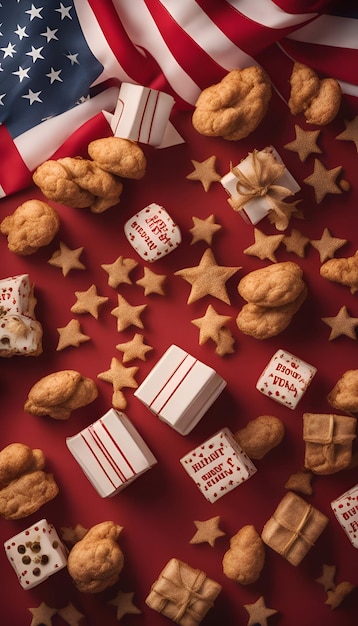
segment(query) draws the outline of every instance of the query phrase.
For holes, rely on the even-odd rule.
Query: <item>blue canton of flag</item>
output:
[[[26,0],[8,0],[0,4],[0,122],[6,126],[13,139],[48,118],[70,109],[87,96],[91,85],[102,72],[103,67],[93,55],[87,44],[80,26],[74,6],[68,2],[61,3],[56,0],[45,0],[42,7],[40,1],[33,3]]]

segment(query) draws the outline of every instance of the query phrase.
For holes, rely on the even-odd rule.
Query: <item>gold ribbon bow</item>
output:
[[[299,201],[292,203],[285,203],[283,199],[294,194],[291,190],[283,186],[276,184],[277,180],[282,176],[285,170],[285,165],[278,162],[270,152],[260,151],[256,149],[251,153],[249,153],[248,158],[250,162],[250,173],[245,175],[241,171],[238,167],[230,167],[230,170],[238,180],[236,187],[237,197],[231,197],[228,201],[235,211],[239,211],[243,209],[245,205],[255,198],[264,197],[268,203],[270,208],[269,218],[275,225],[278,230],[282,231],[286,229],[290,218],[295,209],[296,205]]]

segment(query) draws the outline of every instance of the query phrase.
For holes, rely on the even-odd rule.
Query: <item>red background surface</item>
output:
[[[267,606],[279,611],[268,620],[269,626],[352,626],[357,624],[358,593],[355,589],[335,611],[325,604],[326,592],[316,581],[324,564],[337,565],[336,582],[349,581],[358,586],[356,552],[331,512],[330,502],[357,483],[357,468],[313,479],[313,495],[305,498],[329,517],[328,526],[298,568],[291,564],[267,547],[265,567],[257,583],[244,587],[224,577],[221,561],[231,538],[244,524],[254,524],[259,533],[286,492],[284,485],[290,474],[303,466],[302,414],[306,411],[328,413],[332,411],[325,397],[345,370],[358,368],[357,342],[344,336],[329,342],[330,329],[320,318],[335,315],[344,304],[352,316],[358,317],[358,295],[352,295],[347,287],[328,282],[319,276],[319,252],[309,245],[303,260],[281,245],[276,254],[278,261],[293,260],[302,267],[309,295],[290,327],[278,336],[262,342],[241,334],[234,320],[243,303],[237,291],[238,280],[248,272],[271,263],[242,253],[254,241],[253,228],[230,208],[225,190],[216,182],[206,194],[200,183],[185,179],[192,170],[191,158],[200,161],[216,154],[218,171],[222,176],[252,150],[273,144],[300,185],[304,220],[292,219],[286,234],[294,227],[312,239],[319,239],[327,226],[334,236],[349,240],[335,255],[349,257],[357,249],[357,152],[354,143],[335,139],[344,128],[344,120],[353,117],[344,104],[335,122],[322,129],[319,141],[323,154],[318,156],[327,168],[343,165],[343,177],[351,183],[350,192],[327,196],[319,205],[315,202],[313,189],[302,182],[313,170],[314,154],[301,164],[297,154],[284,149],[284,144],[295,139],[294,123],[306,127],[303,118],[292,118],[285,104],[274,95],[265,121],[246,140],[231,142],[199,136],[191,126],[190,113],[180,113],[172,118],[186,143],[164,150],[145,148],[149,166],[142,181],[125,181],[121,204],[100,215],[55,204],[61,219],[60,231],[51,245],[26,258],[9,253],[5,237],[0,238],[1,277],[29,272],[38,300],[36,313],[44,328],[43,354],[36,358],[15,357],[0,360],[1,448],[16,440],[43,449],[61,493],[31,517],[16,521],[0,520],[1,543],[45,516],[59,530],[80,523],[87,528],[109,518],[124,527],[120,540],[126,562],[117,585],[98,595],[79,594],[65,569],[31,591],[22,590],[4,552],[0,550],[0,620],[7,626],[31,624],[30,608],[45,602],[60,609],[70,601],[84,614],[83,626],[115,626],[117,610],[108,604],[119,588],[133,593],[142,615],[126,615],[121,623],[136,626],[164,626],[171,621],[145,606],[145,599],[158,574],[172,556],[203,570],[224,587],[204,624],[247,625],[248,614],[243,606],[264,595]],[[196,428],[184,438],[151,414],[133,395],[133,390],[125,390],[128,403],[126,412],[158,459],[157,465],[112,499],[101,500],[67,449],[65,439],[103,415],[111,406],[112,386],[96,377],[108,368],[112,357],[122,358],[115,345],[130,339],[138,329],[132,327],[119,334],[111,310],[117,306],[117,291],[132,304],[148,304],[143,316],[145,342],[154,347],[145,360],[127,364],[140,366],[136,380],[140,383],[172,342],[214,368],[227,382],[227,387]],[[181,466],[178,459],[226,425],[234,432],[261,414],[272,414],[282,419],[287,430],[282,444],[256,463],[258,471],[253,477],[214,504],[208,503]],[[134,284],[143,275],[143,263],[123,235],[123,225],[132,215],[153,201],[164,206],[181,228],[183,241],[177,250],[149,267],[155,272],[167,274],[166,296],[145,296],[142,288]],[[23,406],[29,389],[43,375],[70,367],[98,381],[99,397],[94,403],[73,413],[68,422],[24,414]],[[243,266],[227,283],[231,306],[208,296],[187,306],[190,286],[173,272],[198,263],[207,245],[203,242],[191,244],[192,216],[205,218],[213,212],[222,228],[214,237],[212,248],[219,265]],[[316,366],[319,372],[294,412],[259,393],[254,387],[260,374],[278,347],[286,350]],[[235,353],[221,358],[216,355],[214,343],[198,344],[199,331],[190,321],[203,315],[210,302],[220,314],[231,315],[230,328],[236,338]],[[88,315],[76,316],[69,311],[76,299],[73,292],[87,289],[92,283],[110,300],[101,308],[98,321]],[[87,271],[74,270],[66,277],[46,262],[63,240],[70,248],[85,247],[81,259]],[[137,259],[139,265],[131,274],[133,284],[110,288],[101,264],[111,263],[120,255]],[[214,548],[188,543],[196,531],[193,520],[204,520],[219,514],[226,536],[218,539]],[[82,331],[92,339],[78,347],[57,352],[58,329],[74,317],[80,320]],[[26,199],[43,197],[38,189],[32,188],[0,202],[0,217],[5,217]],[[257,226],[267,234],[277,234],[266,218]],[[54,626],[65,624],[57,614],[51,619]]]

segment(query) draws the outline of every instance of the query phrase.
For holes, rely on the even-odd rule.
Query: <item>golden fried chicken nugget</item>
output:
[[[141,148],[135,142],[125,139],[117,137],[108,137],[92,141],[88,146],[88,152],[91,157],[101,169],[121,177],[132,179],[140,179],[145,175],[146,169],[146,158]]]
[[[291,90],[288,104],[290,111],[293,115],[303,113],[308,123],[318,125],[326,125],[332,121],[336,116],[339,110],[341,103],[341,89],[338,81],[332,78],[326,78],[320,79],[313,69],[299,62],[295,62],[290,79]]]
[[[253,271],[249,273],[241,279],[238,285],[239,294],[247,301],[260,306],[269,307],[277,307],[285,305],[292,302],[297,299],[302,292],[305,286],[303,279],[303,273],[300,267],[294,262],[289,261],[274,264]]]
[[[0,225],[0,232],[7,237],[9,250],[16,254],[24,256],[30,255],[36,252],[40,248],[47,245],[52,241],[59,229],[60,223],[59,217],[55,209],[43,201],[35,199],[32,199],[25,202],[16,208],[13,214],[8,216],[3,219]]]
[[[257,581],[263,568],[265,560],[265,550],[263,542],[260,536],[253,525],[246,525],[239,530],[230,540],[230,549],[225,553],[222,561],[224,574],[229,578],[244,585],[251,584]]]

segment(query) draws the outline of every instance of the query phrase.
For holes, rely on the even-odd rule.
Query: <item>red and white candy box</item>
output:
[[[256,387],[261,393],[286,406],[291,409],[295,409],[298,403],[306,391],[317,371],[315,367],[288,352],[284,350],[278,350],[273,356],[259,378]]]
[[[54,526],[45,519],[43,519],[11,538],[4,543],[5,552],[18,577],[21,586],[25,589],[30,589],[41,583],[55,573],[66,567],[68,551],[64,544],[61,541]]]
[[[352,544],[356,548],[358,548],[358,483],[354,487],[344,493],[335,500],[331,502],[331,507],[338,521],[347,535]]]
[[[23,274],[10,277],[0,280],[0,317],[6,315],[26,315],[30,317],[33,317],[31,298],[33,294],[33,286],[30,281],[28,274]]]
[[[212,503],[235,488],[253,475],[257,470],[251,460],[241,448],[228,428],[224,428],[199,446],[180,459],[181,464],[189,475],[194,481],[207,500]]]
[[[66,439],[67,446],[87,477],[102,498],[114,496],[137,478],[158,462],[134,426],[125,414],[117,411],[112,408],[98,420],[77,434]]]
[[[171,345],[163,355],[146,378],[134,393],[152,412],[182,435],[188,434],[197,424],[225,387],[226,383],[212,368],[201,362],[176,345]]]
[[[174,103],[174,99],[171,95],[144,86],[128,83],[122,83],[118,96],[118,100],[111,123],[111,127],[114,135],[122,138],[151,145],[155,147],[160,145],[164,136],[169,120],[170,113]]]
[[[142,258],[148,262],[153,262],[175,250],[181,242],[181,233],[179,228],[174,222],[164,208],[153,202],[136,214],[125,223],[124,228],[124,232],[129,242],[140,256]]]

